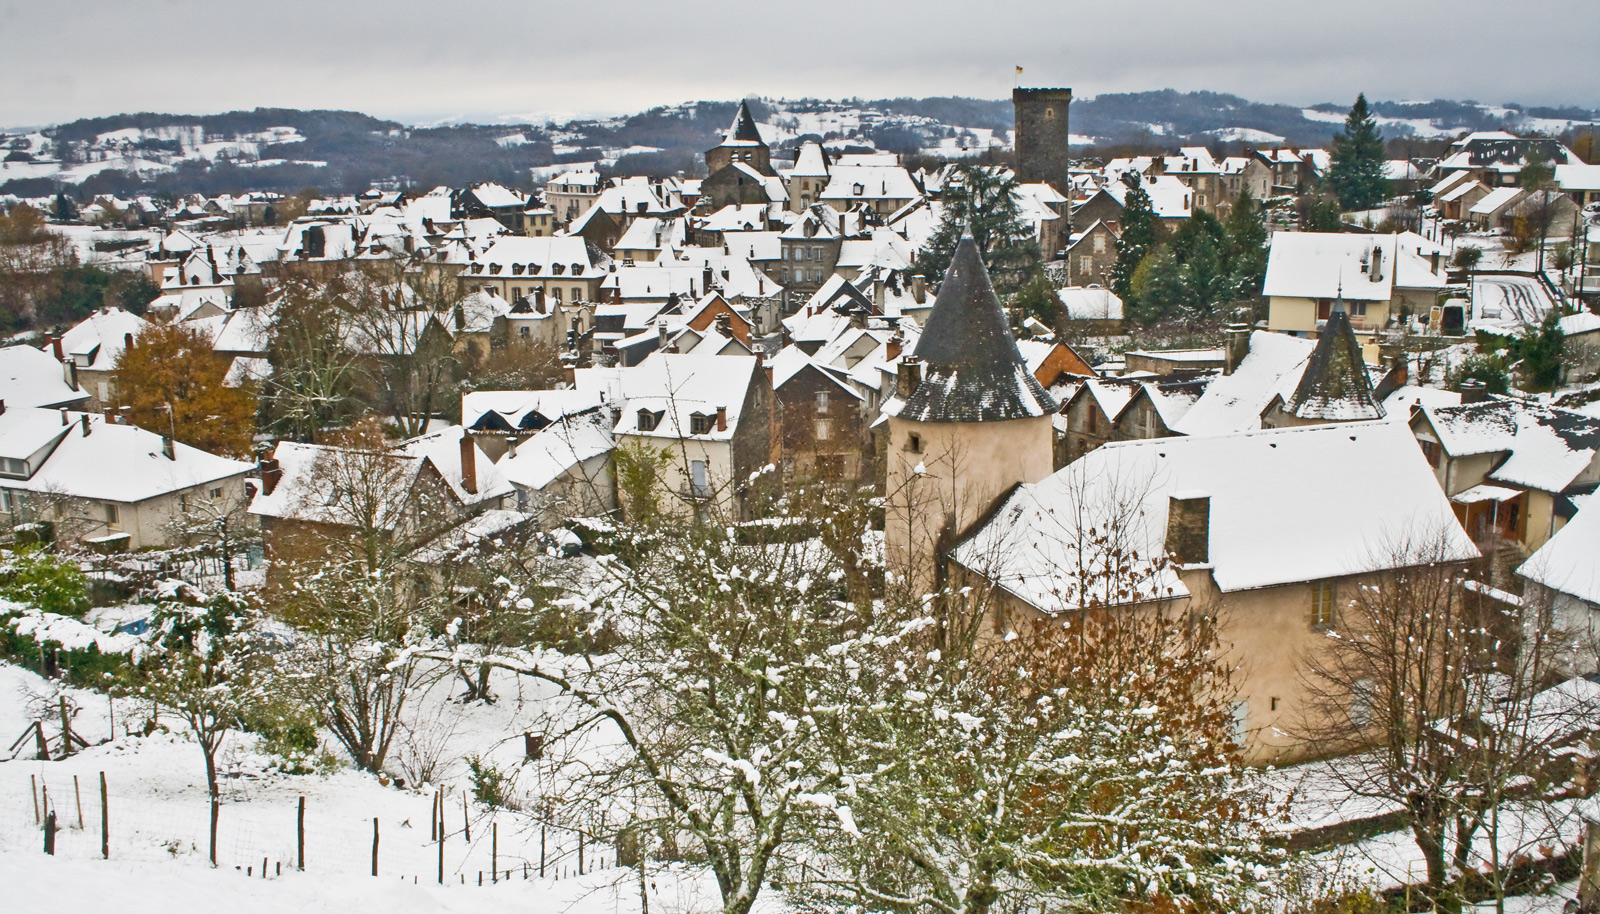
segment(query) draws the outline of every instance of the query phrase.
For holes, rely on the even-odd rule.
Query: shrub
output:
[[[6,580],[0,587],[0,596],[50,613],[78,618],[90,607],[87,579],[75,563],[59,559],[37,546],[19,548],[13,555]]]

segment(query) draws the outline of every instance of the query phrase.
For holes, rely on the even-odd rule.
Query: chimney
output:
[[[1382,264],[1383,256],[1381,247],[1375,246],[1372,251],[1369,278],[1372,282],[1381,282],[1383,278],[1382,269]]]
[[[922,381],[922,366],[920,360],[913,356],[905,356],[901,361],[897,370],[897,395],[903,398],[910,398]]]
[[[511,435],[506,438],[507,449],[505,455],[506,459],[514,459],[517,454],[518,437],[515,435]]]
[[[278,461],[274,458],[263,457],[258,465],[262,484],[262,494],[271,496],[282,477],[282,471]]]
[[[732,337],[731,322],[731,317],[727,312],[723,312],[716,315],[716,331],[725,337]]]
[[[128,426],[132,426],[132,408],[129,406],[122,406],[117,410],[118,420],[121,425]]]
[[[920,305],[925,303],[926,299],[926,278],[920,275],[912,277],[912,284],[911,289],[913,300]]]
[[[5,403],[3,399],[0,399],[0,415],[3,415],[5,411]]]
[[[70,425],[69,410],[63,406],[60,410],[62,428]]]
[[[163,454],[166,458],[172,461],[176,461],[175,442],[170,436],[162,436]]]
[[[720,432],[727,430],[727,410],[725,406],[718,406],[716,412],[716,430]]]
[[[1250,352],[1250,329],[1248,324],[1240,323],[1228,324],[1225,332],[1224,363],[1224,375],[1231,375]]]
[[[134,348],[134,339],[132,333],[124,333],[124,345],[125,349],[130,349]]]
[[[1209,496],[1201,493],[1175,493],[1170,496],[1165,546],[1175,563],[1182,564],[1196,564],[1209,562]]]
[[[83,437],[87,437],[91,434],[90,421],[90,417],[88,413],[84,413],[81,417],[81,433]]]
[[[849,311],[850,326],[855,329],[863,330],[867,329],[869,312],[864,306],[856,306]]]
[[[477,494],[478,490],[475,460],[476,449],[471,435],[463,431],[460,440],[460,458],[462,478],[462,488],[469,494]]]
[[[52,335],[50,338],[50,343],[52,347],[55,358],[61,361],[65,361],[65,357],[62,344],[62,340],[60,335]]]
[[[1461,404],[1466,405],[1486,402],[1488,398],[1486,385],[1482,381],[1474,380],[1462,381],[1460,386]]]
[[[902,338],[897,330],[886,343],[886,360],[892,361],[900,356],[902,350],[903,342]]]

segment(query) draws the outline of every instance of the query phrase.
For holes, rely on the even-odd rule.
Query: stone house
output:
[[[1299,735],[1317,722],[1322,693],[1313,692],[1305,675],[1307,660],[1326,648],[1343,612],[1361,586],[1387,570],[1382,551],[1372,547],[1397,530],[1441,530],[1448,559],[1465,563],[1479,554],[1458,524],[1404,427],[1389,421],[1109,443],[1043,480],[1014,487],[951,551],[952,580],[986,589],[985,635],[1002,639],[1030,622],[1073,613],[1083,606],[1082,594],[1126,589],[1128,596],[1114,598],[1111,611],[1137,613],[1164,607],[1177,614],[1202,613],[1219,621],[1219,639],[1235,670],[1235,735],[1250,763],[1279,763],[1317,756],[1317,747]],[[1141,559],[1105,579],[1073,570],[1101,567],[1107,556],[1104,537],[1142,556],[1171,556],[1171,563]],[[1346,478],[1352,466],[1382,467],[1385,472],[1363,476],[1359,503],[1343,485],[1306,485],[1306,481]]]
[[[1076,236],[1066,249],[1065,256],[1069,286],[1080,287],[1094,286],[1109,287],[1112,273],[1118,257],[1117,245],[1118,235],[1115,223],[1097,219]]]

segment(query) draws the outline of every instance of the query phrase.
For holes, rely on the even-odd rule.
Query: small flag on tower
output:
[[[1017,75],[1022,75],[1025,69],[1021,66],[1016,66],[1015,69]]]

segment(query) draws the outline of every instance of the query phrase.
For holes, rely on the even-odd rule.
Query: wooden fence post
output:
[[[303,872],[305,868],[305,815],[306,803],[303,794],[298,800],[297,821],[297,869]]]
[[[539,878],[544,878],[546,874],[546,825],[541,821],[540,839]]]
[[[468,806],[467,795],[463,790],[462,795],[464,830],[464,838],[466,842],[470,844],[471,840],[470,831],[470,822]]]
[[[80,831],[84,830],[84,824],[81,803],[81,793],[78,776],[74,774],[73,778],[75,799],[78,821],[78,827]]]
[[[57,825],[55,811],[47,811],[45,815],[44,828],[44,852],[49,855],[54,855]]]
[[[37,778],[35,775],[30,775],[30,792],[33,802],[36,819],[36,826],[42,824],[42,817],[39,798]]]
[[[105,774],[102,770],[99,774],[101,804],[101,830],[103,859],[109,859],[108,797]]]
[[[371,873],[374,877],[378,876],[379,834],[379,821],[378,817],[373,817],[373,824],[372,855],[371,868]]]
[[[491,883],[497,882],[498,864],[497,841],[497,822],[491,822]]]

